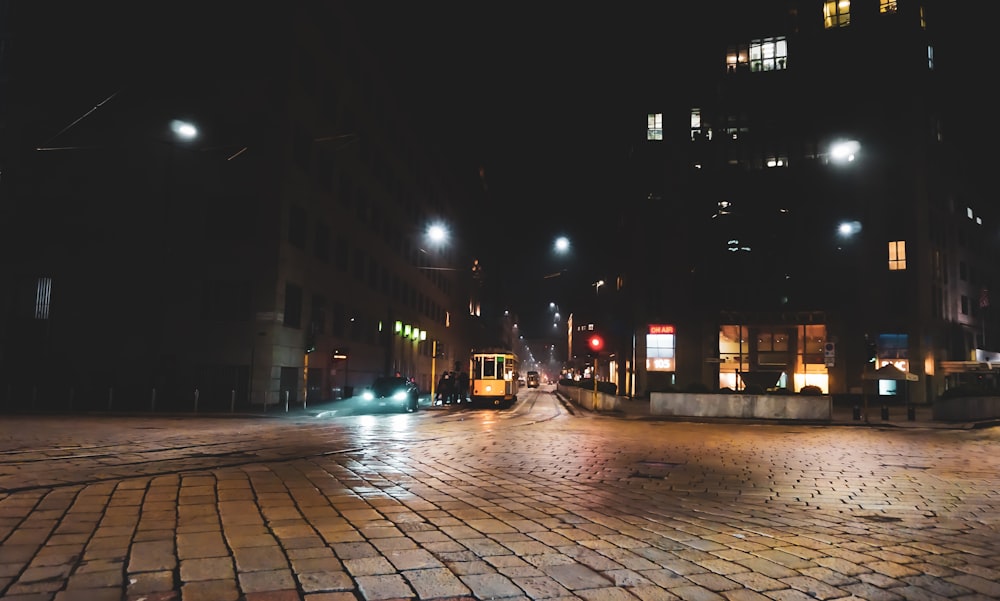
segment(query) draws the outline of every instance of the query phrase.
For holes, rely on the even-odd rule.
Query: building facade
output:
[[[436,372],[466,364],[474,330],[472,259],[457,245],[427,240],[427,227],[437,220],[457,229],[465,203],[478,192],[476,177],[445,161],[423,134],[411,128],[360,28],[345,3],[314,3],[231,12],[223,3],[200,9],[192,31],[107,50],[120,64],[120,78],[83,75],[58,87],[58,60],[39,68],[32,7],[12,11],[13,34],[4,57],[14,66],[6,83],[12,92],[4,106],[3,245],[0,350],[4,406],[182,409],[260,408],[334,398],[369,383],[377,375],[399,372],[429,391]]]
[[[942,3],[905,0],[796,1],[730,4],[694,42],[684,61],[672,63],[669,76],[651,77],[626,179],[631,208],[618,229],[619,287],[608,287],[628,308],[631,323],[626,334],[615,337],[619,390],[635,395],[671,388],[794,390],[813,385],[830,394],[904,395],[908,402],[930,402],[947,387],[953,361],[986,361],[997,346],[997,329],[990,315],[989,291],[997,280],[996,212],[965,173],[948,92],[948,73],[962,68],[948,61],[948,38],[941,33]],[[868,374],[888,364],[917,379],[882,379]]]

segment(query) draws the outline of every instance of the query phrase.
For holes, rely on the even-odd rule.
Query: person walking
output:
[[[453,385],[450,373],[446,371],[442,373],[437,386],[437,404],[450,404],[451,400]]]
[[[469,374],[463,370],[458,373],[457,380],[457,401],[460,403],[468,402],[469,384]]]

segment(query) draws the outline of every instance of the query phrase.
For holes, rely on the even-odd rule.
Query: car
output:
[[[419,390],[416,384],[407,378],[398,376],[384,376],[376,378],[374,382],[364,390],[361,396],[362,405],[370,408],[395,407],[402,408],[409,412],[415,412],[419,406]]]
[[[526,381],[527,379],[527,388],[536,388],[540,386],[540,377],[539,372],[535,371],[528,371]]]

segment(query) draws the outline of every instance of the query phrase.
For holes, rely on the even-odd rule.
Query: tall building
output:
[[[616,338],[618,388],[632,395],[670,388],[800,389],[813,385],[830,394],[904,395],[911,402],[929,402],[955,381],[952,372],[972,363],[996,361],[999,333],[988,295],[997,283],[996,211],[972,187],[956,141],[959,124],[949,120],[948,74],[963,67],[949,60],[949,39],[941,24],[944,6],[929,0],[791,0],[786,2],[724,3],[663,78],[651,74],[626,177],[633,204],[620,225],[621,298],[630,306],[628,336]],[[634,370],[625,365],[634,351]]]
[[[269,406],[332,398],[369,383],[377,374],[400,372],[430,390],[433,374],[469,360],[474,260],[460,247],[427,239],[427,226],[437,221],[459,230],[465,205],[480,192],[476,173],[448,162],[425,134],[409,122],[392,86],[346,2],[300,2],[264,9],[227,2],[199,5],[195,14],[184,14],[183,6],[137,10],[126,3],[84,7],[67,4],[59,19],[45,18],[43,6],[3,4],[11,31],[1,30],[0,86],[4,86],[2,160],[0,298],[0,371],[5,381],[2,406],[219,409]]]

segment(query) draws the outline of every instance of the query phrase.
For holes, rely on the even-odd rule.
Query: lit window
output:
[[[752,41],[750,45],[750,68],[752,72],[782,70],[786,69],[787,59],[787,40],[783,37],[776,38],[766,38]]]
[[[45,320],[49,318],[49,313],[51,298],[51,290],[52,278],[42,277],[37,280],[36,294],[35,303],[34,318],[40,320]]]
[[[829,0],[824,3],[823,12],[824,10],[824,27],[828,29],[847,26],[850,22],[850,0]]]
[[[927,51],[928,69],[933,71],[934,67],[934,50],[932,46],[928,46]]]
[[[769,156],[765,158],[765,164],[767,168],[783,167],[787,167],[788,163],[787,157],[782,155],[777,156]]]
[[[662,119],[662,113],[649,113],[647,116],[647,140],[663,140]]]
[[[701,112],[700,108],[692,108],[690,118],[691,140],[693,141],[701,137],[702,132],[701,127],[702,122],[701,119]]]
[[[897,10],[897,0],[880,0],[880,13],[895,13]]]
[[[888,246],[889,252],[889,270],[905,270],[906,268],[905,241],[890,241]]]
[[[728,46],[726,54],[726,69],[727,73],[732,73],[738,70],[744,70],[748,65],[748,61],[749,49],[747,45],[743,44],[737,46]]]
[[[921,6],[919,8],[919,20],[921,29],[926,29],[926,22],[924,8],[925,7]]]
[[[967,207],[966,212],[967,210],[967,216],[970,220],[971,219],[974,217],[974,213],[972,208],[971,207]]]

